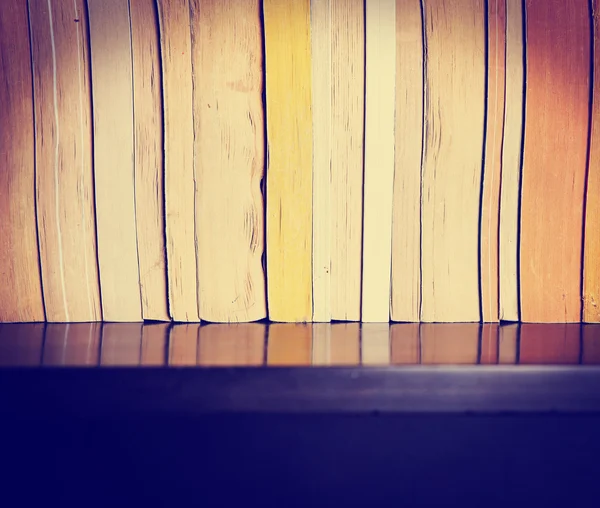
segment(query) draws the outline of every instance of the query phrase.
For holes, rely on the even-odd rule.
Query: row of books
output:
[[[600,72],[591,72],[600,62],[600,31],[588,0],[321,0],[224,2],[220,0],[14,0],[0,6],[0,322],[140,322],[144,320],[186,322],[250,322],[266,318],[279,322],[600,322]]]

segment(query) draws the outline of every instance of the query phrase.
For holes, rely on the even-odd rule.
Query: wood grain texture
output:
[[[392,321],[403,321],[416,322],[420,321],[421,277],[421,171],[423,144],[423,25],[420,0],[396,0],[396,96],[395,119],[395,159],[393,197],[391,290],[390,316]]]
[[[142,333],[143,327],[143,323],[104,323],[102,326],[100,361],[101,366],[136,366],[140,364],[141,358]]]
[[[485,323],[481,325],[481,331],[479,363],[483,365],[496,364],[499,362],[499,329],[500,327],[498,323]]]
[[[265,357],[266,338],[267,326],[261,323],[243,323],[241,324],[213,324],[202,326],[200,330],[198,354],[198,364],[204,366],[259,366],[263,365]]]
[[[599,0],[593,0],[593,64],[594,68],[593,93],[591,116],[590,151],[587,173],[587,189],[585,207],[584,254],[583,279],[583,322],[600,323],[600,18],[600,4]]]
[[[516,324],[511,324],[509,325],[502,325],[499,330],[498,359],[498,364],[504,364],[513,365],[517,363],[518,353],[518,338],[520,331],[520,325]]]
[[[262,257],[264,250],[264,211],[261,187],[265,162],[264,120],[262,104],[263,78],[262,31],[260,17],[260,0],[225,2],[218,0],[191,0],[193,96],[195,134],[194,161],[198,187],[196,206],[200,318],[212,322],[237,322],[254,321],[266,317],[266,296]]]
[[[134,154],[135,166],[135,195],[137,238],[142,308],[143,319],[169,321],[167,294],[167,282],[165,248],[164,194],[163,138],[162,85],[158,20],[155,0],[130,0],[131,30],[133,69],[133,94],[135,150]]]
[[[318,324],[313,324],[312,347],[312,365],[360,365],[360,323],[346,323],[324,324],[320,323]]]
[[[583,326],[582,327],[582,363],[587,364],[600,364],[600,324],[588,324]]]
[[[365,6],[366,57],[365,62],[365,119],[363,241],[362,299],[361,318],[363,322],[389,322],[390,310],[393,190],[394,170],[394,123],[396,48],[396,27],[395,0],[367,0]]]
[[[389,323],[370,322],[362,324],[361,329],[361,365],[389,365],[391,358],[390,333],[390,327]]]
[[[424,17],[427,53],[425,92],[425,131],[422,182],[422,300],[421,319],[425,322],[467,322],[480,320],[479,280],[478,265],[480,203],[485,101],[485,13],[483,0],[424,0]]]
[[[460,364],[473,365],[478,363],[478,350],[480,338],[480,325],[471,323],[444,323],[442,324],[422,324],[420,328],[421,348],[421,358],[422,364]]]
[[[522,181],[520,265],[521,318],[523,322],[575,322],[581,319],[581,295],[582,245],[584,189],[587,159],[590,89],[590,21],[588,0],[552,0],[542,3],[531,0],[526,0],[526,110]]]
[[[506,23],[506,0],[488,0],[487,7],[488,44],[487,65],[487,118],[485,142],[483,181],[481,208],[480,251],[480,281],[481,319],[485,322],[499,322],[499,242],[500,190],[504,117],[505,85]]]
[[[271,366],[307,366],[311,364],[312,354],[311,355],[312,341],[312,324],[297,324],[287,323],[285,324],[274,324],[270,325],[268,330],[267,351],[267,364]]]
[[[300,0],[292,2],[285,0],[263,0],[265,43],[267,136],[268,140],[267,175],[267,260],[269,317],[272,321],[303,322],[312,320],[312,130],[310,20],[310,0]]]
[[[364,2],[360,0],[331,0],[331,185],[331,273],[331,317],[336,320],[359,321],[361,313],[361,285],[363,190],[365,105],[365,25]]]
[[[391,364],[395,365],[414,364],[419,364],[421,360],[419,323],[403,323],[391,325],[390,332]]]
[[[200,330],[200,324],[195,323],[191,324],[178,324],[171,327],[169,331],[169,342],[168,365],[181,366],[195,366],[198,362],[198,346]]]
[[[29,4],[34,82],[34,103],[36,138],[36,204],[39,238],[39,247],[46,317],[48,322],[81,322],[102,320],[96,246],[96,234],[92,155],[92,133],[90,77],[86,6],[84,1],[30,0]]]
[[[332,24],[331,20],[332,0],[311,0],[310,4],[312,73],[312,96],[313,156],[312,239],[312,270],[313,322],[329,322],[331,318],[331,260],[332,222],[331,194],[334,189],[331,182],[332,94]],[[326,330],[326,326],[319,329]]]
[[[506,0],[505,108],[504,115],[504,130],[502,150],[500,211],[499,240],[499,316],[501,320],[512,321],[519,321],[518,257],[519,235],[519,210],[522,158],[524,86],[524,64],[523,0]]]
[[[99,363],[102,323],[87,323],[47,324],[45,330],[42,363],[43,365],[66,366],[95,366]]]
[[[136,226],[135,196],[132,70],[130,23],[128,3],[118,0],[88,0],[91,52],[93,115],[95,192],[97,236],[97,246],[103,317],[104,321],[142,321],[142,316]]]
[[[150,366],[166,366],[168,337],[170,324],[164,323],[157,323],[155,324],[144,324],[142,329],[141,350],[141,355],[140,364]]]
[[[180,322],[199,321],[199,316],[196,231],[196,208],[197,182],[194,167],[194,140],[192,67],[191,58],[190,8],[188,0],[157,0],[159,19],[163,77],[164,157],[165,212],[166,242],[169,306],[171,317]]]
[[[6,367],[39,366],[41,362],[45,329],[46,325],[42,323],[0,323],[0,367]]]
[[[539,324],[522,324],[520,332],[520,347],[519,364],[575,364],[579,363],[581,343],[581,324]]]
[[[9,2],[0,2],[0,281],[0,322],[41,321],[45,320],[41,283],[35,209],[34,124],[32,86],[32,76],[27,5],[25,0]]]

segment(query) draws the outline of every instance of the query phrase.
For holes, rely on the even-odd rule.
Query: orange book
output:
[[[590,0],[545,0],[526,0],[526,91],[525,132],[522,175],[520,257],[521,318],[523,322],[580,322],[582,302],[581,298],[582,242],[584,193],[587,159],[590,92]]]
[[[0,322],[19,322],[44,321],[45,317],[42,296],[35,207],[34,126],[32,86],[31,51],[29,35],[27,2],[23,0],[0,2],[0,47],[3,53],[0,62]]]

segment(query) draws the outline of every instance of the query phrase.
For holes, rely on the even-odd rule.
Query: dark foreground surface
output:
[[[182,417],[75,419],[6,419],[2,425],[3,440],[1,466],[2,506],[239,506],[390,505],[409,506],[598,506],[600,469],[600,416],[588,415],[370,415],[316,415],[235,414]]]

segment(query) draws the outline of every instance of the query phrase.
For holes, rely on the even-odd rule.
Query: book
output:
[[[92,85],[95,204],[96,208],[97,250],[103,320],[131,322],[142,320],[142,313],[136,227],[135,197],[132,66],[129,5],[119,0],[88,0]]]
[[[172,320],[179,322],[199,322],[196,216],[197,196],[197,181],[194,165],[194,136],[192,62],[191,44],[190,9],[189,0],[157,0],[159,20],[163,94],[165,221],[169,308]]]
[[[485,104],[485,74],[486,20],[483,0],[424,0],[424,15],[426,55],[425,74],[425,126],[422,177],[421,236],[422,289],[421,321],[426,322],[472,322],[480,320],[479,272],[478,268],[480,208]]]
[[[584,191],[587,162],[590,92],[590,30],[589,1],[575,0],[567,3],[561,0],[552,0],[542,3],[532,0],[526,0],[526,107],[521,196],[520,256],[520,275],[521,321],[526,322],[578,322],[581,318],[582,303],[581,298],[582,243]]]
[[[198,365],[207,366],[260,366],[264,364],[266,343],[267,325],[260,323],[241,323],[237,324],[213,324],[203,325],[200,330],[198,352]]]
[[[482,322],[499,322],[499,237],[500,191],[504,118],[506,47],[506,0],[487,0],[487,85],[484,166],[482,186],[480,239],[480,286],[481,318]]]
[[[272,366],[307,366],[311,365],[312,359],[312,344],[313,324],[275,323],[268,326],[267,345],[267,365]]]
[[[35,197],[35,155],[32,72],[27,3],[22,0],[15,2],[0,2],[0,190],[0,305],[0,322],[37,322],[45,320],[38,249]]]
[[[360,363],[360,323],[316,323],[312,325],[312,365],[338,365],[358,366]]]
[[[161,63],[157,5],[154,0],[136,0],[130,2],[133,87],[134,135],[135,201],[137,242],[142,310],[143,318],[147,320],[169,321],[167,278],[165,253],[163,115]]]
[[[90,323],[50,323],[45,326],[44,341],[42,364],[56,366],[97,366],[99,362],[102,323],[94,322]]]
[[[435,324],[421,324],[420,329],[421,353],[421,364],[457,364],[474,365],[478,363],[478,353],[481,333],[479,324],[471,323],[439,323]]]
[[[312,280],[313,303],[312,322],[330,322],[332,315],[331,279],[333,230],[332,223],[332,193],[334,189],[332,183],[332,84],[333,80],[332,57],[332,0],[310,0],[312,78],[311,89],[312,98],[313,158],[312,170],[313,174],[312,207]],[[318,329],[327,330],[326,326]]]
[[[29,6],[34,90],[36,182],[36,205],[38,225],[39,250],[46,317],[47,322],[85,322],[102,320],[96,245],[96,225],[92,160],[92,133],[90,71],[86,7],[81,0],[69,3],[59,1],[31,0]]]
[[[361,316],[362,322],[389,322],[390,313],[393,192],[394,170],[394,117],[396,67],[396,27],[395,0],[365,0],[365,122],[363,218],[362,285]]]
[[[583,310],[582,321],[590,323],[600,323],[600,131],[600,28],[599,11],[600,5],[598,0],[593,0],[593,69],[592,98],[589,156],[587,171],[587,178],[585,204],[583,279]]]
[[[500,320],[516,322],[520,317],[518,278],[519,221],[522,159],[524,86],[524,49],[523,16],[524,5],[522,0],[506,0],[505,80],[504,125],[502,145],[500,211],[499,228],[499,316]]]
[[[299,0],[292,2],[281,0],[263,0],[263,7],[266,75],[265,88],[268,150],[267,155],[266,215],[267,247],[266,254],[269,320],[285,322],[306,322],[312,320],[312,119],[310,24],[310,0]]]
[[[575,364],[579,363],[581,349],[581,325],[560,323],[554,324],[527,323],[520,326],[519,359],[519,364]]]
[[[196,224],[200,305],[200,319],[211,322],[243,322],[266,318],[265,278],[262,263],[264,248],[264,210],[261,182],[264,176],[265,148],[264,118],[262,101],[263,83],[262,31],[259,0],[240,2],[223,2],[219,0],[191,0],[191,12],[194,133],[194,162],[197,181]]]
[[[361,348],[361,365],[389,365],[391,358],[390,335],[390,327],[389,323],[370,322],[361,324],[361,340],[360,344]]]
[[[421,8],[421,0],[396,0],[396,11],[395,148],[393,198],[391,284],[390,317],[391,321],[420,322],[421,286],[421,173],[423,149],[424,56],[423,23]]]

